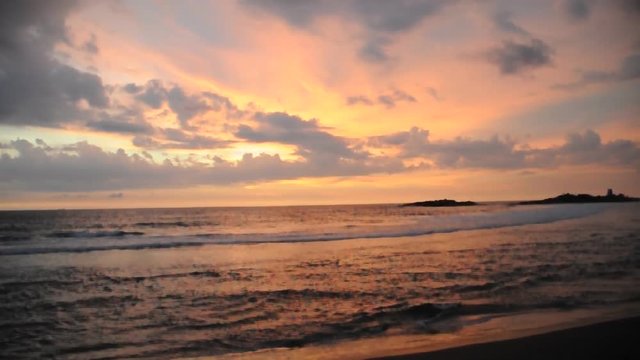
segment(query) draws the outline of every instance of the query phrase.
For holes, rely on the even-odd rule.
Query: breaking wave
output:
[[[1,242],[8,245],[0,247],[0,255],[6,255],[89,252],[94,251],[154,249],[196,246],[215,244],[241,244],[275,242],[303,242],[414,236],[470,230],[476,230],[544,223],[583,217],[599,213],[605,209],[606,205],[597,204],[591,205],[575,205],[511,207],[504,207],[498,210],[465,213],[422,215],[411,217],[411,223],[407,221],[373,226],[366,219],[357,224],[338,225],[328,224],[326,228],[317,226],[306,228],[300,225],[296,230],[276,232],[271,231],[244,233],[239,231],[248,227],[231,228],[236,232],[194,232],[203,230],[201,221],[136,222],[133,228],[94,231],[83,229],[47,232],[40,237],[46,239],[56,239],[55,243],[39,240],[35,234],[11,233],[0,236]],[[149,228],[150,233],[137,230],[140,228]],[[150,231],[156,228],[163,228],[161,233]],[[287,228],[289,224],[283,223],[282,228]],[[272,228],[279,229],[276,223]]]

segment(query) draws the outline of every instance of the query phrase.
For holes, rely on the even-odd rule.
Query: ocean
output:
[[[154,359],[265,354],[276,356],[282,349],[327,348],[361,340],[405,336],[427,338],[440,334],[455,334],[473,326],[509,316],[551,311],[561,315],[576,310],[611,309],[640,304],[640,203],[513,206],[508,203],[488,203],[477,206],[442,208],[402,207],[394,204],[366,205],[220,208],[16,211],[0,211],[0,357],[9,359],[36,358],[91,359],[140,358]]]

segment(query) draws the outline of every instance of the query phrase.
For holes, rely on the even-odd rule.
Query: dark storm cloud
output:
[[[415,27],[428,17],[436,14],[446,6],[455,3],[455,1],[437,0],[352,0],[338,1],[316,0],[244,0],[243,3],[250,7],[273,15],[282,19],[290,25],[299,28],[309,28],[313,26],[316,19],[325,16],[338,16],[350,22],[354,21],[361,25],[367,34],[367,38],[358,51],[358,55],[365,61],[373,63],[383,63],[390,59],[386,47],[393,42],[392,36],[409,30]]]
[[[539,39],[531,39],[527,41],[518,42],[509,40],[505,41],[499,46],[489,50],[485,55],[486,59],[491,63],[497,66],[500,72],[505,75],[512,75],[521,73],[530,70],[550,65],[552,62],[553,49]]]
[[[350,106],[359,105],[364,105],[369,106],[376,105],[382,105],[388,108],[393,108],[399,103],[404,102],[408,102],[410,103],[417,102],[416,98],[409,94],[403,91],[399,90],[394,90],[392,93],[382,94],[376,97],[375,100],[363,95],[351,96],[346,98],[346,104]]]
[[[65,1],[26,0],[24,1],[0,1],[0,80],[0,123],[22,125],[59,126],[63,123],[75,121],[88,117],[87,110],[79,107],[78,102],[84,99],[91,108],[105,108],[110,103],[101,79],[96,75],[80,71],[62,63],[51,56],[55,45],[62,42],[69,43],[64,20],[76,2]]]

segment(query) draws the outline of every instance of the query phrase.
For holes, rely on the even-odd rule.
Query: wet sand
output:
[[[377,358],[376,359],[410,360],[419,359],[432,360],[445,359],[450,360],[479,359],[619,359],[640,359],[640,316],[625,319],[617,320],[525,337],[508,340],[469,345],[437,351]]]

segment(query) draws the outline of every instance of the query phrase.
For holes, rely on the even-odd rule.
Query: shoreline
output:
[[[431,360],[446,359],[453,360],[476,359],[539,359],[543,358],[556,359],[602,359],[606,358],[625,359],[635,359],[640,357],[640,348],[637,343],[640,326],[640,316],[602,322],[511,339],[459,346],[440,350],[370,358],[374,360],[413,360],[422,359]]]
[[[442,332],[415,334],[388,333],[378,336],[335,342],[320,343],[302,347],[261,349],[256,351],[192,357],[183,357],[179,359],[206,360],[233,360],[304,359],[327,360],[343,359],[354,360],[404,360],[433,359],[437,360],[496,359],[537,359],[541,358],[558,359],[607,359],[635,359],[640,352],[640,348],[629,353],[634,356],[623,356],[635,342],[640,325],[640,302],[631,302],[612,306],[566,310],[544,310],[493,316],[484,320],[475,316],[446,320],[440,324]],[[593,350],[577,353],[569,353],[564,350],[573,351],[585,344],[607,349],[618,344],[619,352],[600,353]],[[450,329],[459,319],[466,324],[457,330]],[[610,334],[606,342],[599,341]],[[598,355],[590,357],[592,353]]]

